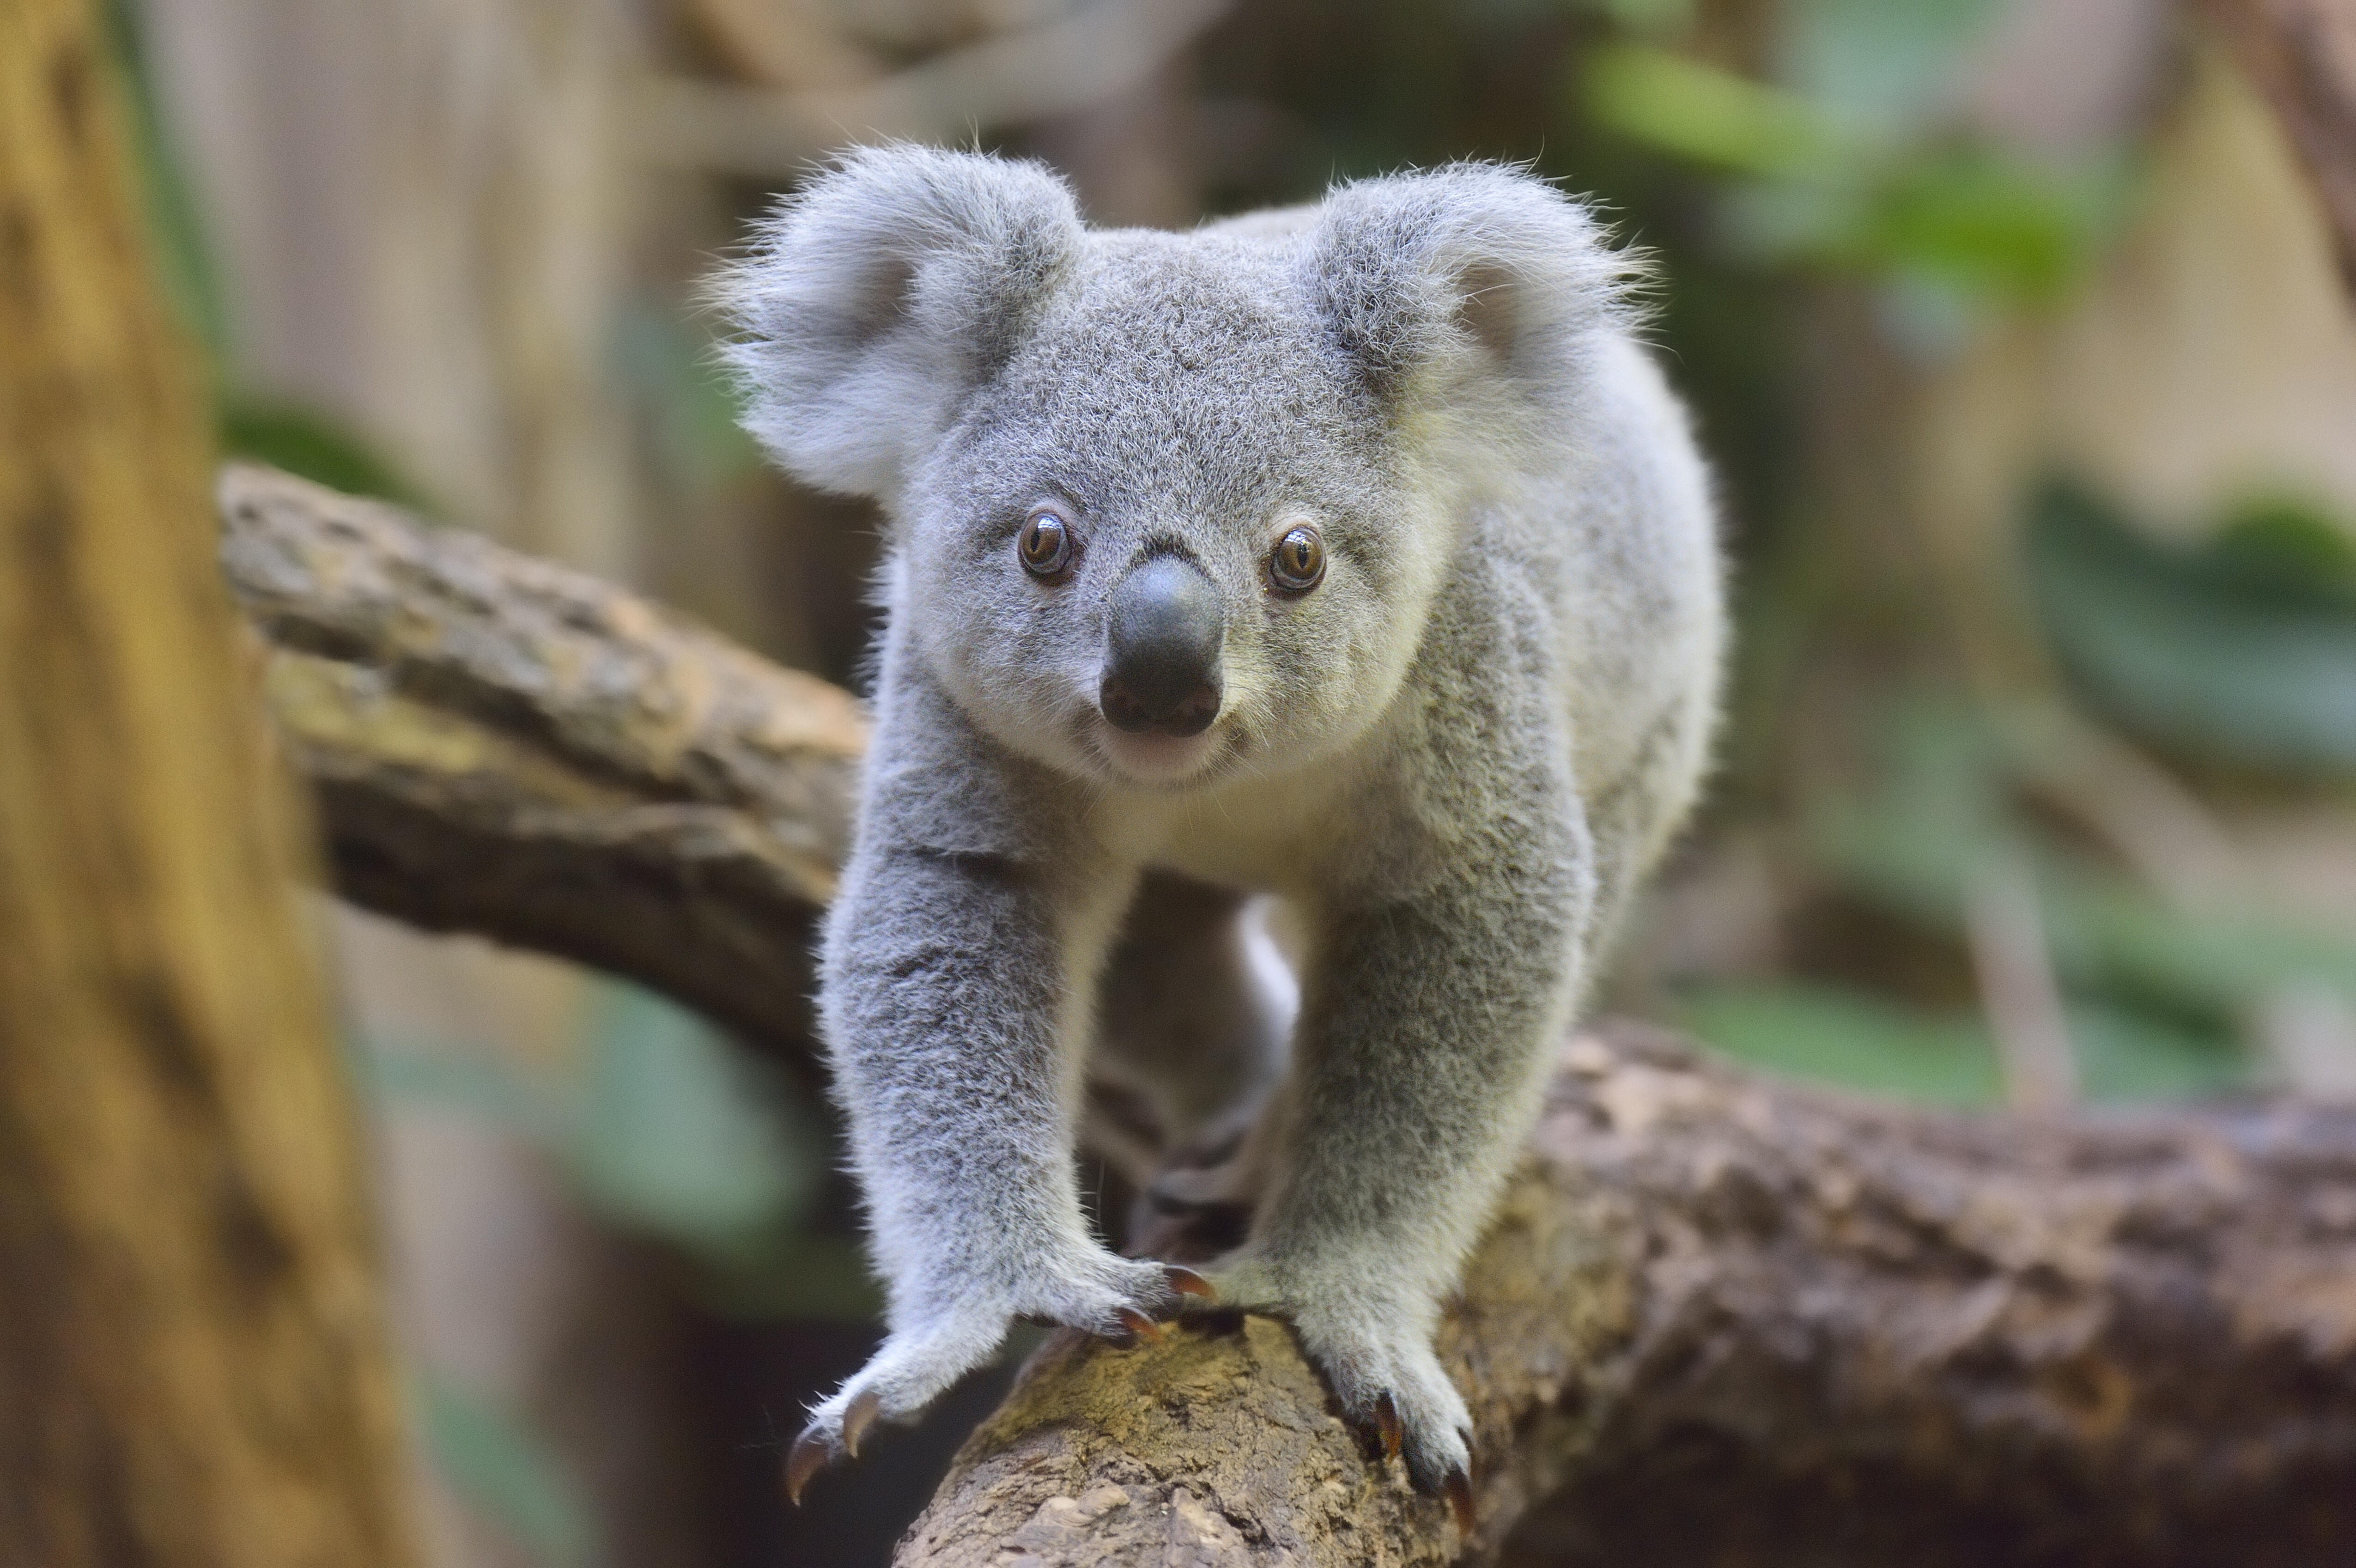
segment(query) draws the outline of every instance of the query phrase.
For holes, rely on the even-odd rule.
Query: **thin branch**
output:
[[[2078,1101],[2079,1079],[2062,991],[2051,962],[2033,871],[2022,856],[2005,855],[1977,874],[1965,901],[1966,935],[1983,1008],[1997,1047],[2008,1103],[2016,1112],[2049,1114],[2072,1108]]]

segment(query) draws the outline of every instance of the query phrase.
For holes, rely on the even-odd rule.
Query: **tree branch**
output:
[[[1344,1426],[1285,1329],[1262,1319],[1133,1352],[1062,1336],[967,1446],[897,1559],[906,1568],[992,1563],[1008,1546],[1056,1564],[1166,1560],[1263,1563],[1435,1564],[1483,1559],[1529,1509],[1558,1499],[1528,1530],[1534,1562],[2314,1563],[2356,1546],[2356,1112],[2283,1108],[2070,1122],[1922,1114],[1755,1081],[1716,1068],[1676,1043],[1624,1025],[1572,1044],[1534,1146],[1441,1333],[1441,1351],[1477,1417],[1481,1525],[1472,1543]]]
[[[810,934],[848,846],[854,779],[866,725],[852,698],[821,681],[774,667],[680,618],[599,581],[264,468],[230,467],[220,480],[223,563],[237,596],[269,645],[268,692],[287,747],[316,789],[337,890],[352,901],[429,929],[467,931],[631,974],[800,1061],[808,1058]]]
[[[2272,1105],[2074,1119],[1929,1115],[1761,1082],[1713,1067],[1676,1042],[1622,1026],[1571,1045],[1532,1151],[1442,1332],[1442,1348],[1478,1419],[1480,1534],[1472,1543],[1343,1423],[1283,1326],[1248,1316],[1190,1326],[1134,1351],[1059,1336],[969,1442],[899,1556],[908,1565],[1166,1562],[1426,1564],[1480,1559],[1521,1520],[1531,1560],[2291,1564],[2356,1554],[2356,1111]],[[776,669],[596,582],[257,469],[224,477],[225,561],[269,649],[271,693],[296,757],[317,781],[341,891],[389,914],[583,958],[637,976],[776,1044],[802,1050],[809,929],[845,844],[862,720],[842,693]]]

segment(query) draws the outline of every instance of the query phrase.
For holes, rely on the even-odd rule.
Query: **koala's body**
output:
[[[854,154],[782,208],[730,285],[755,432],[789,469],[826,488],[879,498],[888,517],[875,727],[855,848],[824,938],[821,1014],[889,1302],[889,1337],[871,1363],[815,1412],[796,1459],[811,1467],[876,1417],[908,1418],[992,1352],[1017,1315],[1114,1334],[1177,1305],[1172,1273],[1099,1243],[1083,1218],[1073,1147],[1091,1049],[1159,1118],[1174,1194],[1248,1165],[1256,1207],[1240,1247],[1203,1267],[1223,1303],[1287,1316],[1353,1417],[1389,1427],[1420,1485],[1461,1487],[1469,1463],[1467,1410],[1431,1349],[1438,1314],[1535,1118],[1545,1077],[1618,915],[1693,800],[1714,724],[1724,622],[1709,488],[1682,411],[1633,333],[1625,265],[1575,202],[1515,170],[1472,165],[1341,187],[1322,204],[1178,232],[1087,230],[1062,184],[1037,166],[899,146]],[[1298,1004],[1237,932],[1250,893],[1285,899],[1301,935]]]

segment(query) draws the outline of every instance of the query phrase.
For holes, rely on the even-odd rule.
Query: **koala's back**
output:
[[[1724,630],[1720,560],[1708,474],[1691,436],[1687,415],[1650,353],[1622,336],[1601,346],[1590,416],[1554,482],[1539,490],[1524,522],[1540,540],[1558,541],[1567,556],[1559,603],[1567,702],[1571,706],[1578,772],[1590,799],[1639,768],[1656,767],[1686,778],[1685,794],[1660,803],[1670,821],[1681,815],[1701,770],[1716,710]]]

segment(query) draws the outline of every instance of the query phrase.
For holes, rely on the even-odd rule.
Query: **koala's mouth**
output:
[[[1129,734],[1100,721],[1091,727],[1095,747],[1112,772],[1134,783],[1168,787],[1195,782],[1213,772],[1230,747],[1226,725],[1217,724],[1198,734],[1182,736],[1161,733]]]

